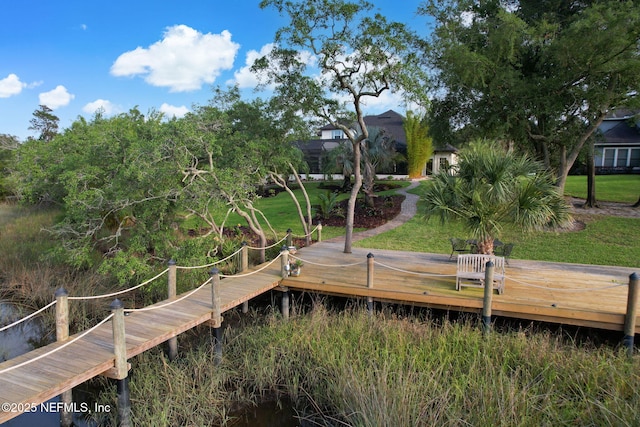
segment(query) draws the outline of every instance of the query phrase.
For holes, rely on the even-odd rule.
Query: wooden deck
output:
[[[39,405],[69,389],[107,371],[114,366],[112,326],[110,321],[102,325],[82,339],[42,359],[7,372],[0,374],[0,402],[20,404],[16,407]],[[211,319],[212,302],[211,293],[211,285],[206,285],[190,297],[169,306],[154,310],[133,312],[125,317],[125,325],[127,349],[127,359],[137,355]],[[278,260],[267,270],[247,277],[227,278],[220,281],[222,312],[226,311],[278,286],[280,278],[280,264]],[[53,343],[7,361],[0,364],[0,371],[38,357],[60,346],[65,343]],[[5,412],[3,409],[0,413],[0,424],[21,414],[16,412]],[[166,300],[155,305],[166,304]]]
[[[349,297],[371,297],[375,300],[456,311],[481,312],[483,290],[466,288],[456,292],[455,282],[456,262],[445,255],[354,248],[353,253],[344,255],[342,243],[321,242],[300,250],[294,256],[305,261],[302,275],[281,280],[279,260],[261,272],[249,276],[226,278],[221,281],[221,303],[223,312],[281,285],[280,290],[286,289]],[[629,276],[635,270],[626,268],[511,260],[506,269],[505,294],[493,296],[493,315],[614,330],[623,330]],[[82,339],[45,358],[4,373],[4,369],[38,357],[63,344],[54,343],[0,364],[0,402],[32,405],[44,402],[71,388],[107,371],[114,366],[113,342],[111,322],[107,322]],[[211,288],[209,284],[188,298],[172,305],[155,310],[134,312],[125,318],[127,359],[211,319]],[[374,256],[373,288],[367,288],[367,256],[371,252]],[[0,424],[14,417],[20,413],[1,411]],[[636,333],[640,333],[640,326],[636,326]]]
[[[456,311],[481,312],[483,289],[465,288],[461,291],[456,291],[455,281],[456,267],[455,258],[450,261],[448,255],[353,248],[352,254],[343,254],[343,243],[322,242],[302,249],[295,255],[305,262],[301,276],[288,278],[281,283],[292,290],[310,291],[341,296],[372,297],[376,300]],[[503,295],[493,294],[492,315],[621,331],[624,325],[629,277],[636,270],[628,268],[513,260],[506,267],[505,291]],[[368,253],[374,254],[374,289],[366,288],[366,257]],[[636,333],[640,333],[640,322],[636,322]],[[358,266],[338,267],[359,262]],[[410,274],[399,270],[414,272],[420,274]]]

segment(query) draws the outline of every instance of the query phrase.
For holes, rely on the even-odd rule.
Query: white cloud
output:
[[[274,47],[274,44],[270,43],[263,46],[259,52],[255,50],[250,50],[246,55],[245,66],[234,72],[234,79],[226,83],[233,85],[236,84],[241,88],[256,88],[261,82],[261,77],[250,70],[256,60],[271,53]]]
[[[177,25],[166,29],[163,39],[146,48],[139,47],[134,50],[123,53],[116,60],[111,68],[111,74],[115,76],[129,76],[144,75],[146,82],[154,86],[169,87],[171,92],[180,92],[200,89],[203,84],[212,84],[222,71],[231,69],[237,52],[240,45],[231,41],[231,33],[225,30],[220,34],[203,34],[185,25]]]
[[[88,28],[86,24],[81,24],[80,26],[81,30],[86,31]]]
[[[82,109],[85,113],[92,114],[100,110],[105,114],[103,115],[109,116],[120,113],[122,109],[108,100],[98,99],[86,104]]]
[[[182,106],[179,107],[167,104],[168,103],[163,103],[160,108],[160,111],[165,114],[165,116],[169,117],[173,117],[180,118],[185,116],[189,111],[188,107]]]
[[[75,97],[75,95],[69,93],[65,87],[59,84],[56,88],[48,92],[40,93],[39,96],[39,102],[41,105],[45,105],[54,110],[60,107],[68,105]]]
[[[0,98],[7,98],[21,93],[23,88],[27,87],[27,84],[20,81],[19,77],[15,74],[11,73],[5,78],[0,80]]]

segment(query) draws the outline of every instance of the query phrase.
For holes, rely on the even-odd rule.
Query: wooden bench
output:
[[[456,288],[459,292],[463,286],[478,287],[484,287],[486,263],[492,260],[494,264],[493,285],[493,289],[497,289],[499,294],[504,293],[505,271],[505,264],[504,257],[499,257],[490,255],[478,254],[459,254],[457,259],[456,282]]]

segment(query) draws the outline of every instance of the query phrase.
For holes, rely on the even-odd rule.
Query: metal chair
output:
[[[505,244],[495,247],[494,250],[494,255],[504,257],[507,265],[509,264],[508,260],[511,255],[512,251],[513,251],[514,245],[513,243],[507,243],[509,244]]]
[[[454,238],[450,238],[451,246],[452,244],[452,249],[449,260],[451,260],[454,254],[457,253],[457,254],[464,253],[470,253],[471,249],[468,243],[469,242],[464,239]]]

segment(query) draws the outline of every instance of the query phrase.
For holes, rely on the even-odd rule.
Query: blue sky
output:
[[[237,83],[249,95],[255,82],[247,71],[247,64],[272,41],[275,31],[288,22],[271,9],[263,10],[258,7],[259,0],[183,0],[179,1],[115,0],[100,2],[89,0],[0,0],[0,10],[3,17],[0,27],[0,133],[18,136],[22,140],[36,135],[27,129],[33,113],[41,103],[49,106],[60,119],[60,128],[67,128],[79,116],[90,118],[97,108],[102,108],[107,116],[124,112],[136,106],[145,114],[151,109],[163,111],[169,116],[181,117],[195,105],[205,105],[211,97],[211,87]],[[404,22],[420,33],[426,33],[426,18],[415,13],[422,0],[373,0],[376,7],[390,19]],[[370,104],[368,114],[378,114],[390,108],[401,109],[393,96],[387,96],[378,102]]]

